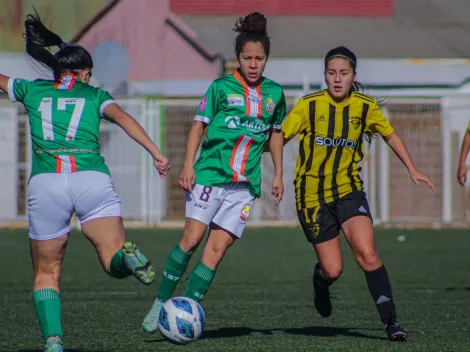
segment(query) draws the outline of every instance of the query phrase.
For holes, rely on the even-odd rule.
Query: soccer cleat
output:
[[[147,315],[144,319],[142,324],[144,331],[148,332],[149,333],[153,333],[157,331],[158,329],[158,323],[160,311],[162,307],[163,303],[158,299],[156,299],[151,309]]]
[[[314,299],[314,303],[317,310],[319,314],[323,317],[329,317],[332,313],[332,307],[329,289],[329,287],[325,287],[320,285],[317,280],[314,273],[313,277]]]
[[[406,341],[408,338],[408,333],[401,327],[399,325],[395,320],[389,320],[385,326],[386,331],[389,338],[393,341]]]
[[[147,285],[149,285],[154,281],[155,277],[155,272],[152,266],[150,261],[141,253],[138,247],[135,243],[131,242],[127,242],[123,245],[122,250],[124,255],[123,258],[124,263],[130,272],[141,282]]]
[[[63,352],[63,342],[61,338],[57,336],[51,336],[53,337],[49,337],[46,341],[44,352]]]

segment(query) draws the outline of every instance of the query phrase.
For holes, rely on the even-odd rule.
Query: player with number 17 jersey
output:
[[[195,166],[196,184],[210,186],[242,182],[246,184],[251,194],[255,197],[260,197],[261,173],[261,157],[264,145],[271,128],[279,130],[286,112],[286,105],[282,87],[277,83],[265,77],[261,84],[255,87],[248,86],[238,70],[231,74],[220,78],[214,81],[203,98],[197,111],[195,120],[207,124],[207,137],[202,146],[200,156]]]
[[[104,117],[103,112],[107,105],[115,102],[108,92],[92,87],[77,80],[75,75],[67,75],[61,77],[58,81],[42,80],[30,81],[19,79],[10,79],[9,97],[13,101],[23,102],[29,116],[33,155],[31,177],[41,173],[58,173],[84,171],[99,171],[109,175],[110,173],[100,152],[99,135],[100,117]],[[100,115],[95,114],[98,109]]]

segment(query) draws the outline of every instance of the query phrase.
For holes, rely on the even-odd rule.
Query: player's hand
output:
[[[417,185],[421,184],[420,183],[420,181],[425,182],[428,186],[430,188],[434,191],[435,191],[435,188],[433,184],[429,178],[427,176],[416,170],[411,172],[410,171],[410,176],[413,182]]]
[[[282,176],[277,176],[273,179],[272,188],[272,194],[274,198],[274,205],[278,205],[282,199],[284,191],[283,180]]]
[[[186,191],[190,193],[192,192],[192,185],[194,184],[195,180],[195,176],[194,167],[192,166],[185,166],[182,171],[179,177],[179,185]]]
[[[457,174],[457,178],[460,185],[463,186],[466,184],[467,176],[467,169],[465,165],[461,166],[460,165]]]
[[[162,155],[155,158],[154,159],[154,165],[157,170],[159,173],[161,178],[163,178],[167,175],[171,168],[171,165],[168,159]]]

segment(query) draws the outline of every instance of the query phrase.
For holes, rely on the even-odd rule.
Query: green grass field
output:
[[[67,250],[62,281],[63,325],[65,335],[66,351],[255,351],[470,351],[470,330],[468,326],[470,314],[470,232],[463,230],[376,230],[378,248],[390,274],[400,322],[411,334],[408,342],[388,342],[367,288],[364,276],[352,257],[346,243],[343,247],[344,259],[344,275],[332,288],[334,310],[332,316],[326,319],[319,317],[313,305],[311,274],[315,262],[314,252],[299,229],[276,229],[247,230],[243,239],[232,247],[220,267],[211,289],[202,304],[207,316],[207,325],[202,338],[186,346],[176,346],[162,339],[159,334],[149,335],[142,331],[141,322],[153,302],[158,283],[148,287],[140,284],[134,279],[114,280],[102,272],[93,248],[79,233],[72,234]],[[0,279],[0,351],[41,351],[42,342],[31,299],[32,277],[27,234],[24,230],[1,230]],[[128,230],[128,238],[137,242],[153,263],[158,273],[158,281],[169,251],[179,239],[180,230]],[[200,256],[200,249],[193,258],[185,279]],[[406,241],[400,242],[396,239],[400,235],[406,235]],[[182,280],[177,293],[182,293],[185,284]]]

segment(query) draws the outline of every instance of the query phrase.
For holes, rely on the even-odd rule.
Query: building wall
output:
[[[140,81],[174,79],[213,79],[219,76],[220,65],[217,61],[209,62],[187,43],[171,28],[164,21],[169,17],[189,35],[194,37],[194,33],[180,22],[178,18],[170,13],[167,1],[141,0],[122,0],[83,37],[79,43],[89,50],[93,54],[93,48],[102,41],[113,40],[124,46],[128,51],[130,58],[130,71],[126,80],[133,81]]]
[[[267,15],[318,15],[341,16],[393,16],[393,0],[312,0],[308,1],[302,0],[276,0],[254,1],[226,0],[170,0],[170,7],[171,11],[177,14],[229,15],[234,14],[245,14],[253,11],[257,11]]]

